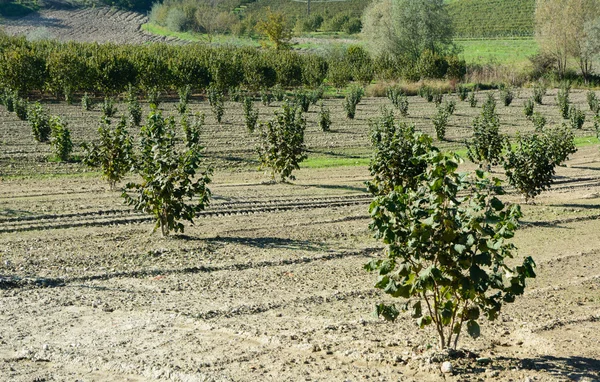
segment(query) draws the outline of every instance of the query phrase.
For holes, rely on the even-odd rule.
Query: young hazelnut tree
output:
[[[497,319],[503,304],[514,302],[516,296],[524,294],[526,278],[535,277],[535,264],[531,257],[525,258],[521,266],[509,266],[505,260],[515,257],[516,247],[509,241],[516,231],[521,213],[519,206],[504,203],[497,197],[503,194],[500,181],[479,170],[472,174],[458,174],[458,157],[436,151],[423,155],[428,167],[419,178],[418,186],[414,188],[397,187],[388,194],[376,197],[370,207],[372,222],[370,227],[387,246],[384,259],[374,260],[365,265],[365,270],[378,272],[377,287],[389,295],[403,300],[402,310],[408,310],[421,329],[432,325],[437,332],[440,349],[456,347],[464,326],[471,337],[476,338],[480,335],[480,319],[484,316],[491,320]],[[401,314],[396,306],[381,303],[377,306],[376,313],[388,320],[394,320]]]
[[[189,129],[200,128],[200,124],[192,124],[186,125],[184,149],[176,146],[177,141],[175,129],[175,123],[173,118],[164,119],[161,113],[154,108],[149,115],[147,123],[141,130],[141,138],[140,151],[134,167],[136,172],[141,178],[141,182],[137,183],[133,182],[127,184],[122,194],[127,204],[133,205],[135,209],[152,215],[156,221],[155,230],[160,228],[163,237],[169,235],[170,231],[183,232],[184,227],[180,220],[186,220],[192,223],[197,213],[203,210],[208,203],[210,195],[207,185],[210,181],[211,169],[207,169],[203,172],[198,172],[202,159],[203,148],[198,141],[199,133]]]

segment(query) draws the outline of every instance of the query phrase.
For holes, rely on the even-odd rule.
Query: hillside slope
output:
[[[450,14],[454,23],[457,37],[462,38],[487,38],[510,37],[529,37],[533,36],[534,30],[534,22],[535,0],[456,0],[448,4]]]

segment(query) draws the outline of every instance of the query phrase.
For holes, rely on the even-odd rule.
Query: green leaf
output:
[[[417,323],[422,330],[425,326],[431,325],[430,324],[432,323],[432,319],[431,316],[422,316],[417,319]]]
[[[422,312],[421,301],[419,300],[412,305],[411,317],[414,318],[419,318],[422,316]]]
[[[505,208],[503,207],[505,206],[504,203],[497,198],[495,197],[493,197],[490,201],[490,203],[492,207],[495,211],[500,211]]]
[[[377,304],[375,314],[376,312],[377,317],[382,317],[387,321],[395,321],[399,314],[399,312],[396,307],[395,305],[387,305],[382,303],[382,304]]]
[[[470,336],[475,339],[479,337],[480,335],[480,328],[479,324],[475,321],[470,319],[467,323],[467,331]]]

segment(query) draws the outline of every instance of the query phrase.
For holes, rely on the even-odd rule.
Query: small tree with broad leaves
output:
[[[198,172],[202,159],[202,152],[203,148],[196,139],[192,140],[186,139],[185,150],[177,150],[176,143],[175,123],[173,117],[166,119],[154,107],[149,116],[147,123],[141,130],[141,149],[135,165],[136,173],[142,178],[140,183],[131,182],[127,184],[122,195],[128,205],[133,205],[135,209],[152,215],[156,221],[155,230],[160,228],[163,237],[169,235],[170,231],[183,232],[185,227],[179,220],[186,220],[192,223],[197,213],[203,210],[208,203],[210,195],[207,185],[210,181],[211,168],[202,172]],[[186,137],[196,137],[199,135],[186,133]]]
[[[415,188],[419,177],[428,167],[423,155],[433,150],[431,138],[425,134],[415,131],[415,126],[403,122],[397,123],[394,119],[393,113],[383,108],[381,117],[373,121],[370,137],[374,151],[369,168],[373,180],[366,183],[369,190],[373,195],[383,195],[388,193],[398,186],[402,186],[406,188]]]
[[[524,293],[526,278],[535,277],[535,264],[531,257],[526,257],[521,265],[511,267],[505,261],[514,257],[516,247],[509,241],[514,235],[521,212],[519,206],[504,203],[497,196],[504,194],[499,179],[489,177],[479,169],[473,174],[458,174],[458,157],[438,152],[424,155],[428,168],[419,179],[419,185],[414,189],[398,187],[388,194],[377,197],[371,204],[370,213],[373,220],[370,227],[387,246],[385,258],[372,261],[365,265],[366,270],[378,272],[376,287],[393,297],[405,299],[401,310],[408,310],[421,329],[432,325],[437,333],[440,349],[456,347],[464,325],[472,338],[480,337],[480,318],[484,316],[491,320],[496,320],[504,303],[510,303]],[[388,320],[395,320],[401,312],[395,305],[378,304],[376,314]]]
[[[275,118],[265,123],[261,123],[261,130],[259,136],[259,143],[257,149],[261,164],[261,168],[269,168],[271,171],[271,176],[274,181],[277,176],[282,182],[288,179],[296,179],[292,174],[294,169],[299,169],[299,164],[307,158],[304,137],[306,126],[306,121],[299,106],[285,101],[281,107],[281,111],[275,113]]]
[[[130,171],[133,161],[133,141],[127,130],[127,119],[123,116],[115,128],[111,129],[111,123],[108,118],[103,117],[98,131],[99,137],[99,141],[90,144],[84,143],[82,145],[84,152],[83,162],[90,167],[98,167],[102,170],[102,175],[108,182],[110,190],[114,190],[118,182]]]
[[[503,150],[507,143],[507,138],[499,133],[500,124],[499,117],[495,110],[495,103],[488,99],[484,105],[481,114],[473,121],[473,138],[467,142],[467,153],[468,157],[472,162],[480,164],[480,168],[484,164],[489,172],[492,165],[496,165],[501,163]]]

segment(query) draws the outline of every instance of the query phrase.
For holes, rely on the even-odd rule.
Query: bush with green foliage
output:
[[[394,107],[400,111],[401,115],[405,117],[408,116],[408,107],[409,105],[408,98],[400,87],[396,86],[391,86],[386,89],[386,97],[390,100]]]
[[[534,84],[533,91],[533,101],[539,105],[543,105],[543,98],[546,94],[547,90],[547,88],[544,82],[539,81]]]
[[[450,115],[443,107],[436,107],[436,114],[432,118],[432,120],[436,134],[437,139],[441,141],[445,140],[446,132]]]
[[[148,89],[147,94],[147,100],[150,106],[156,108],[158,108],[160,104],[160,99],[161,93],[157,86],[153,86]]]
[[[0,103],[3,104],[6,108],[8,112],[14,112],[14,100],[13,91],[8,88],[3,88],[1,93],[0,96]]]
[[[318,118],[319,122],[319,126],[323,132],[326,132],[330,130],[331,124],[332,123],[331,118],[331,113],[329,108],[324,105],[323,101],[321,101],[319,105],[319,113]]]
[[[177,111],[178,111],[180,115],[182,115],[186,113],[188,108],[188,104],[191,97],[191,87],[189,84],[178,89],[179,101],[178,105],[177,106]]]
[[[527,278],[535,278],[535,264],[531,257],[526,257],[521,265],[509,266],[517,248],[509,239],[513,238],[521,213],[519,205],[505,203],[497,197],[504,194],[499,178],[489,178],[481,169],[472,174],[458,173],[458,158],[453,155],[433,152],[422,157],[427,169],[418,177],[415,189],[397,187],[390,193],[377,197],[370,205],[371,222],[370,227],[386,246],[385,258],[373,260],[364,266],[366,270],[378,272],[376,287],[392,297],[408,299],[401,309],[409,312],[421,329],[433,324],[437,333],[439,348],[456,348],[464,325],[472,338],[480,337],[479,317],[484,316],[491,320],[498,319],[503,304],[513,302],[515,297],[523,294]],[[376,313],[387,320],[394,320],[400,315],[396,304],[377,304]]]
[[[50,119],[48,115],[40,103],[36,102],[29,108],[28,115],[28,121],[31,127],[34,138],[39,142],[48,142],[52,131],[50,123]]]
[[[585,113],[576,106],[572,105],[569,109],[568,117],[570,122],[571,127],[574,129],[580,129],[582,128],[585,121]]]
[[[456,101],[451,99],[448,99],[444,101],[445,102],[441,106],[450,116],[453,115],[456,109]]]
[[[360,87],[361,86],[352,85],[349,89],[347,94],[344,100],[344,109],[346,112],[346,117],[349,119],[354,119],[356,112],[356,107],[361,100],[364,94],[364,88]]]
[[[257,123],[259,114],[257,109],[255,108],[251,97],[245,97],[243,104],[243,111],[245,123],[247,129],[251,134],[255,130]]]
[[[532,122],[534,126],[535,131],[538,132],[542,132],[546,125],[547,121],[545,117],[539,112],[535,111],[537,112],[534,112],[530,119]]]
[[[70,131],[67,127],[67,125],[60,117],[56,116],[52,116],[50,119],[51,134],[50,143],[52,147],[54,153],[57,159],[61,161],[68,161],[70,157],[73,147],[72,142],[70,136]]]
[[[289,179],[296,179],[291,173],[295,170],[299,169],[299,164],[307,158],[304,140],[306,125],[306,121],[301,110],[297,105],[284,101],[280,111],[275,113],[275,118],[264,123],[261,123],[261,130],[259,136],[259,142],[257,149],[262,169],[270,168],[271,178],[273,181],[277,178],[283,182]]]
[[[518,134],[516,146],[508,152],[504,166],[509,183],[517,189],[525,198],[527,202],[533,199],[543,191],[549,188],[552,184],[556,166],[564,162],[570,154],[576,151],[572,131],[563,125],[563,126],[541,134],[537,133],[525,136]]]
[[[384,195],[390,193],[397,187],[402,187],[406,189],[416,189],[419,178],[428,167],[423,155],[433,150],[431,137],[415,130],[415,126],[404,122],[396,123],[392,112],[384,108],[381,116],[373,121],[371,129],[370,138],[373,149],[373,154],[369,167],[370,173],[373,179],[367,183],[368,190],[374,195]]]
[[[304,113],[308,112],[311,102],[311,98],[309,94],[303,89],[301,90],[297,90],[294,94],[294,101],[301,109]]]
[[[186,115],[181,116],[180,122],[184,135],[187,148],[200,144],[200,135],[205,122],[205,117],[204,113],[200,112],[194,114],[191,118]]]
[[[208,87],[207,92],[208,98],[211,109],[218,123],[221,123],[225,110],[224,103],[225,102],[223,93],[220,89],[213,87]]]
[[[126,99],[128,114],[128,119],[131,126],[136,126],[136,127],[140,126],[142,119],[142,109],[136,92],[133,87],[129,86],[128,93],[127,91]]]
[[[591,111],[596,115],[600,115],[600,101],[595,92],[590,90],[586,95],[587,102]]]
[[[467,154],[469,159],[473,162],[486,167],[489,172],[491,166],[499,164],[502,160],[503,151],[508,142],[507,137],[500,134],[500,122],[498,114],[495,111],[495,102],[492,98],[488,97],[479,116],[474,119],[473,126],[473,139],[467,142]]]
[[[91,98],[89,96],[87,92],[85,92],[81,99],[81,105],[83,110],[87,111],[91,111],[93,108],[93,102]]]
[[[279,83],[272,88],[272,93],[276,101],[281,102],[285,99],[285,91],[281,85]]]
[[[466,101],[469,95],[469,90],[467,86],[463,85],[458,85],[457,92],[460,101]]]
[[[273,94],[269,91],[265,89],[264,88],[261,92],[260,96],[262,104],[265,106],[270,106],[270,105],[274,98]]]
[[[101,120],[99,129],[98,130],[99,138],[97,142],[87,143],[81,144],[84,150],[83,161],[88,167],[100,168],[102,175],[108,182],[110,190],[115,190],[116,184],[123,179],[126,174],[130,171],[134,162],[133,153],[133,140],[127,130],[127,120],[123,115],[115,129],[111,128],[111,120],[105,117]]]
[[[533,99],[531,98],[530,98],[525,101],[524,100],[523,108],[523,112],[526,118],[530,119],[531,118],[532,118],[534,112],[534,108],[535,104]]]
[[[475,90],[474,90],[469,93],[468,101],[471,108],[477,107],[478,100],[477,99]]]
[[[563,119],[568,119],[569,117],[569,92],[570,88],[568,87],[563,86],[558,90],[556,98],[556,101]]]
[[[23,121],[26,121],[28,112],[29,104],[27,100],[23,98],[17,96],[13,98],[13,103],[14,111],[18,118]]]
[[[509,107],[512,102],[515,96],[515,92],[513,88],[509,86],[505,86],[500,92],[500,96],[503,102],[504,106]]]
[[[186,140],[184,149],[178,149],[174,118],[165,119],[157,109],[153,107],[141,132],[140,149],[135,165],[135,173],[141,177],[141,182],[131,182],[126,185],[122,195],[128,205],[132,205],[137,210],[152,215],[156,222],[154,230],[160,228],[163,237],[168,236],[171,231],[184,232],[184,226],[181,220],[186,220],[193,224],[193,220],[200,211],[204,210],[209,200],[210,192],[206,185],[210,182],[211,169],[207,168],[204,172],[200,172],[199,168],[202,162],[202,154],[203,148],[198,141]],[[200,134],[190,134],[196,137]]]
[[[116,115],[117,111],[118,111],[113,98],[109,97],[105,97],[104,101],[101,107],[102,112],[105,117],[110,118]]]

